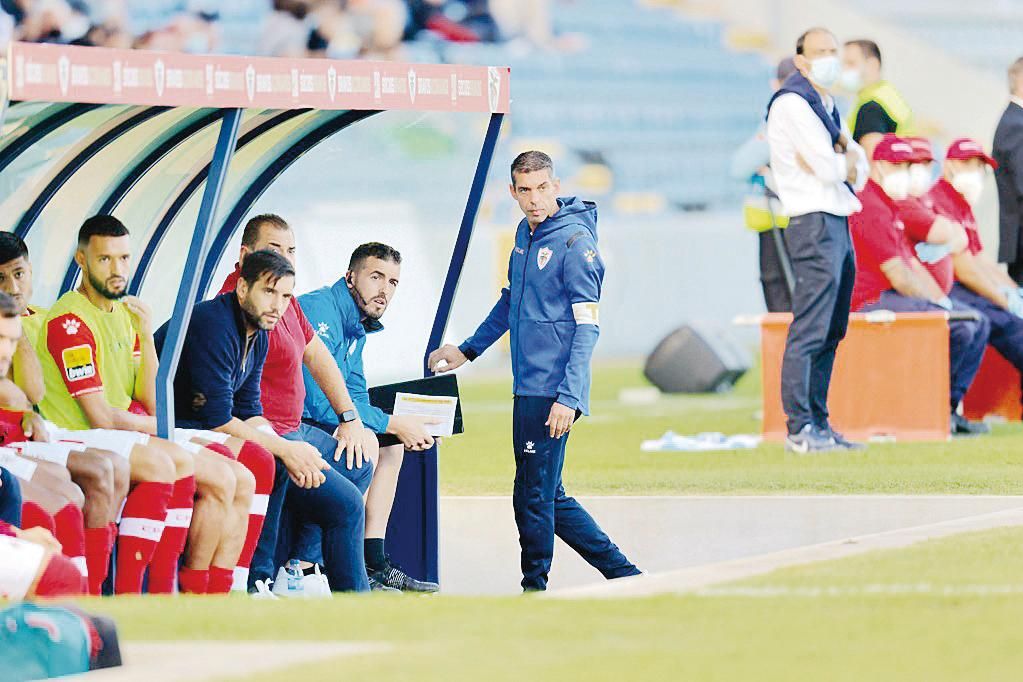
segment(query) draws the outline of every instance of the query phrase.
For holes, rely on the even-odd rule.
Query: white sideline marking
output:
[[[246,679],[254,674],[270,672],[290,666],[317,662],[337,657],[390,651],[390,645],[371,642],[330,642],[265,640],[241,642],[229,641],[121,642],[121,651],[124,662],[123,667],[70,676],[66,679],[87,682],[125,682],[143,680],[147,682],[194,682],[217,679]],[[285,672],[281,679],[291,679]]]
[[[755,556],[654,574],[625,578],[579,587],[549,592],[547,596],[554,598],[609,598],[692,593],[711,586],[765,574],[781,568],[843,558],[877,550],[901,548],[925,541],[968,532],[1023,525],[1023,507],[966,517],[788,549]]]
[[[945,597],[984,596],[1002,596],[1023,594],[1023,584],[989,584],[936,585],[928,583],[904,584],[895,583],[889,584],[881,583],[858,586],[831,586],[797,587],[786,586],[712,587],[696,590],[693,595],[703,597],[748,597],[757,598],[796,597],[813,598],[826,597],[919,595]]]

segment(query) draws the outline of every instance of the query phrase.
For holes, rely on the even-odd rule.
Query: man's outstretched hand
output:
[[[447,344],[432,352],[427,360],[431,371],[437,373],[445,373],[455,370],[467,362],[468,358],[454,344]]]

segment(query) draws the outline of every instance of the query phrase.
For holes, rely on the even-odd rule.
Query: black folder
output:
[[[406,393],[424,395],[459,397],[457,379],[454,374],[445,374],[368,388],[368,393],[371,404],[390,415],[393,411],[397,393]],[[456,406],[453,426],[453,434],[463,433],[463,423],[460,398]],[[385,447],[400,443],[396,436],[388,434],[379,434],[378,439],[380,445]]]

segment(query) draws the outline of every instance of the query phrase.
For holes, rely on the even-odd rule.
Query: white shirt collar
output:
[[[1011,96],[1010,99],[1011,102],[1016,104],[1021,107],[1023,107],[1023,97],[1015,96]]]

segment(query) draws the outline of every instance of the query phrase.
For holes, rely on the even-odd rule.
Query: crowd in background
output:
[[[234,52],[234,46],[225,44],[221,25],[224,12],[253,17],[251,36],[257,40],[243,46],[245,54],[281,57],[306,57],[400,59],[402,43],[416,39],[465,43],[513,41],[528,46],[559,48],[572,43],[555,37],[551,20],[551,0],[233,0],[227,4],[211,0],[162,0],[165,20],[140,30],[131,19],[140,12],[152,12],[153,5],[140,0],[0,0],[0,36],[22,41],[206,53]]]

